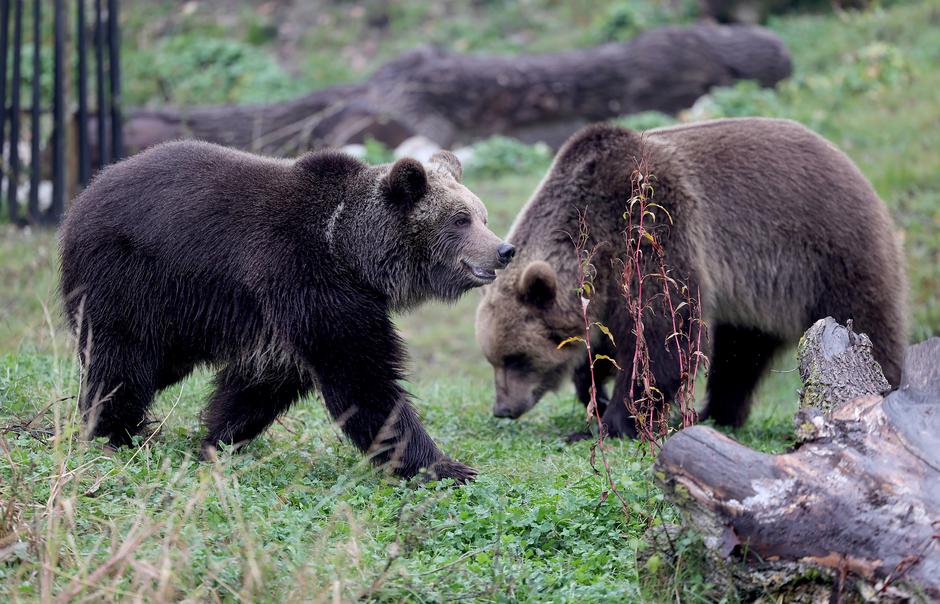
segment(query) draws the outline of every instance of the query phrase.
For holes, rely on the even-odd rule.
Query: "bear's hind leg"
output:
[[[251,440],[262,432],[296,401],[304,395],[312,386],[311,380],[302,376],[295,370],[286,369],[282,371],[258,375],[232,365],[220,370],[216,380],[216,389],[203,415],[209,431],[203,442],[203,456],[208,457],[209,451],[219,443],[238,444]]]
[[[707,385],[707,404],[700,419],[713,419],[717,424],[738,427],[744,424],[749,414],[753,392],[774,356],[784,342],[779,338],[753,328],[739,327],[728,324],[717,324],[711,336],[713,346],[710,361]]]
[[[145,423],[146,413],[154,397],[154,363],[140,350],[117,348],[107,345],[108,339],[100,336],[96,348],[101,354],[90,354],[85,364],[79,404],[90,438],[104,436],[108,438],[110,447],[118,447],[131,444],[132,436],[138,433]]]
[[[660,399],[657,403],[646,402],[637,411],[643,412],[643,407],[655,404],[656,408],[650,410],[649,417],[655,421],[666,416],[656,414],[668,414],[669,408],[681,383],[678,357],[671,339],[667,338],[672,331],[671,322],[662,317],[658,320],[645,322],[643,331],[649,360],[649,370],[652,374],[652,382]],[[630,394],[635,345],[631,343],[629,337],[619,336],[617,340],[625,342],[615,350],[618,365],[624,369],[616,373],[613,393],[602,419],[608,437],[621,437],[636,438],[643,432],[649,432],[651,428],[638,426],[628,401]],[[646,380],[642,376],[637,376],[638,383],[633,388],[634,401],[643,397],[641,383]],[[615,325],[611,328],[618,334],[630,334],[633,330],[632,325]],[[605,363],[608,371],[612,371],[612,364]],[[651,427],[654,431],[659,428]]]
[[[601,420],[604,428],[604,436],[612,438],[636,438],[638,434],[635,420],[628,409],[626,402],[629,386],[629,376],[617,378],[613,392],[613,396],[607,406]]]

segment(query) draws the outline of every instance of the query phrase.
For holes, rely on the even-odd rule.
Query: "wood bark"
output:
[[[130,153],[162,141],[194,137],[257,152],[283,155],[320,147],[358,143],[371,136],[393,147],[412,135],[422,135],[447,148],[501,133],[527,142],[544,141],[556,147],[585,123],[649,109],[672,113],[689,106],[712,87],[728,85],[739,79],[751,79],[770,87],[791,73],[790,54],[779,38],[762,27],[704,25],[669,27],[649,31],[627,43],[613,43],[594,48],[536,55],[466,55],[429,47],[415,49],[384,65],[365,82],[326,88],[291,101],[259,105],[128,111],[124,139]],[[95,144],[96,128],[92,125],[89,134]]]
[[[815,324],[804,337],[799,351],[801,372],[805,386],[797,421],[801,442],[794,452],[774,456],[754,451],[708,427],[698,425],[674,435],[664,444],[657,461],[657,474],[668,497],[679,507],[686,522],[701,532],[707,545],[722,557],[739,559],[757,577],[764,571],[773,570],[776,582],[799,579],[807,568],[825,569],[835,578],[835,590],[841,590],[845,577],[860,578],[859,589],[873,597],[931,601],[940,599],[940,338],[933,338],[908,349],[901,388],[884,395],[887,385],[871,355],[871,344],[864,335],[855,334],[828,318]],[[750,587],[767,588],[766,582],[756,578]]]

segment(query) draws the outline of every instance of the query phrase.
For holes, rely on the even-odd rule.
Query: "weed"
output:
[[[678,407],[682,428],[688,427],[696,422],[695,391],[700,366],[708,361],[702,349],[704,325],[701,315],[701,298],[697,287],[693,289],[683,282],[684,275],[674,276],[667,265],[662,236],[673,226],[672,217],[666,208],[655,201],[655,175],[651,173],[645,157],[635,158],[635,167],[631,174],[631,195],[624,215],[627,225],[624,232],[626,257],[621,275],[621,287],[627,309],[633,319],[635,339],[633,363],[627,404],[635,420],[640,437],[650,444],[650,450],[669,433],[670,404]],[[651,368],[649,348],[650,344],[674,351],[670,358],[677,364],[678,388],[670,401],[657,386],[655,375]],[[646,317],[654,321],[668,319],[672,330],[662,343],[657,341],[649,342],[646,337]],[[644,292],[647,279],[653,280],[653,290]],[[654,286],[659,281],[659,292]],[[675,297],[683,301],[676,304]]]

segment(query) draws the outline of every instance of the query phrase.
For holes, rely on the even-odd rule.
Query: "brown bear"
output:
[[[871,336],[876,357],[891,384],[898,386],[907,333],[905,263],[885,206],[853,163],[830,143],[798,123],[779,119],[748,118],[721,120],[654,130],[642,134],[611,125],[594,125],[581,130],[562,147],[543,182],[517,218],[507,238],[520,251],[512,266],[486,288],[477,313],[477,339],[495,371],[495,416],[518,418],[572,373],[582,402],[588,398],[585,351],[577,346],[556,347],[562,340],[584,332],[578,293],[578,263],[571,236],[579,232],[579,212],[585,212],[591,231],[589,246],[597,245],[595,295],[589,307],[591,321],[600,321],[612,329],[617,348],[603,351],[614,357],[623,371],[612,371],[603,362],[604,378],[616,374],[613,395],[602,419],[611,436],[637,434],[624,402],[629,389],[635,338],[618,276],[625,257],[625,217],[636,162],[645,161],[653,182],[653,202],[661,205],[673,220],[660,237],[671,275],[701,294],[702,315],[709,330],[710,356],[705,414],[720,424],[739,426],[747,419],[752,392],[776,351],[793,342],[816,320],[830,315],[842,322],[852,318],[856,329]],[[663,345],[672,332],[671,320],[662,313],[643,322],[653,376],[668,402],[681,381],[673,347]],[[653,253],[644,255],[644,262],[655,262]],[[603,335],[595,343],[611,347]],[[647,266],[643,274],[659,272]]]
[[[83,381],[79,403],[95,436],[107,436],[111,445],[126,445],[143,424],[155,393],[182,379],[201,363],[219,367],[215,390],[204,414],[209,430],[204,442],[204,455],[220,443],[243,443],[255,437],[309,390],[318,389],[330,413],[357,447],[404,478],[425,469],[434,477],[466,481],[476,474],[471,468],[445,457],[427,434],[400,384],[406,354],[389,315],[431,298],[453,300],[467,290],[488,283],[512,257],[514,249],[486,228],[487,214],[481,201],[460,183],[461,167],[454,154],[439,151],[426,167],[412,158],[373,168],[348,155],[331,151],[309,153],[294,161],[266,158],[200,142],[175,142],[157,146],[103,170],[73,203],[61,228],[61,289],[69,321],[77,334]]]

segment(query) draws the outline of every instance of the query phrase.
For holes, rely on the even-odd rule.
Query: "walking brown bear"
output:
[[[219,443],[242,443],[257,436],[294,402],[316,386],[329,411],[355,445],[379,464],[388,464],[400,476],[411,477],[425,467],[433,477],[471,480],[476,471],[445,456],[428,436],[399,382],[406,355],[389,315],[431,298],[453,300],[469,289],[491,282],[515,251],[486,228],[487,213],[480,200],[460,183],[461,167],[453,153],[439,152],[426,167],[411,158],[375,168],[338,152],[309,153],[294,161],[265,158],[201,142],[177,142],[160,145],[103,170],[74,202],[61,228],[61,288],[69,321],[77,334],[84,376],[80,404],[95,436],[106,436],[113,446],[126,445],[142,426],[155,393],[184,378],[200,363],[218,366],[215,391],[203,415],[208,426],[204,453]]]
[[[596,366],[615,376],[614,393],[601,418],[611,436],[637,434],[625,405],[633,359],[633,325],[620,289],[618,263],[624,261],[624,218],[636,161],[644,160],[653,178],[654,202],[666,209],[674,222],[661,236],[670,273],[701,293],[702,313],[709,329],[711,346],[705,414],[720,424],[739,426],[747,419],[752,392],[776,351],[795,340],[817,319],[830,315],[842,322],[852,318],[856,329],[871,336],[875,355],[891,385],[898,386],[906,339],[906,287],[904,261],[886,207],[850,160],[827,141],[795,122],[772,119],[751,118],[714,121],[654,130],[643,135],[611,125],[592,125],[575,134],[560,150],[547,176],[520,214],[506,239],[520,249],[514,264],[486,289],[477,314],[477,338],[496,375],[495,416],[517,418],[537,403],[543,394],[559,386],[564,377],[573,375],[580,399],[588,401],[585,354],[578,345],[557,349],[558,342],[583,331],[572,235],[578,233],[579,210],[585,212],[598,253],[594,260],[596,292],[589,307],[592,321],[601,321],[613,330],[617,348],[602,351],[614,357],[623,371],[613,373],[605,362]],[[679,387],[678,362],[663,344],[672,332],[672,322],[663,315],[643,323],[653,376],[668,402]],[[600,346],[610,346],[606,337],[598,337]],[[650,265],[643,274],[659,272]]]

